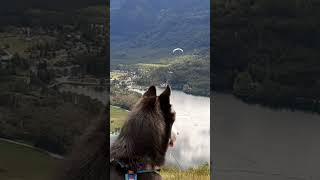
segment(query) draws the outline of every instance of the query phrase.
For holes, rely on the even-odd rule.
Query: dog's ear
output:
[[[148,90],[143,94],[143,97],[155,97],[156,95],[156,90],[155,86],[150,86]]]
[[[161,106],[166,107],[170,105],[170,101],[171,89],[169,85],[168,85],[164,91],[159,97]]]

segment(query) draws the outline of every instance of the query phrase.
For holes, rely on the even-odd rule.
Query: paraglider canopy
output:
[[[184,52],[183,49],[179,48],[175,48],[175,50],[174,48],[172,52],[173,54],[177,51],[179,51],[183,53]]]

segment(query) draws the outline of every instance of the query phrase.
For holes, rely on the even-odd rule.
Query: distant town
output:
[[[25,74],[29,79],[35,76],[41,79],[51,87],[58,83],[97,83],[95,84],[106,83],[107,79],[101,77],[97,80],[97,76],[92,75],[91,71],[95,71],[95,63],[103,63],[106,59],[93,61],[93,59],[100,57],[104,57],[106,52],[105,46],[106,42],[106,27],[102,24],[90,24],[86,27],[81,29],[71,25],[64,25],[60,27],[51,28],[33,27],[8,27],[6,32],[0,33],[1,38],[0,45],[0,68],[5,71],[7,69],[13,64],[14,59],[23,59],[28,66],[28,73]],[[42,70],[45,70],[48,74],[44,74]]]

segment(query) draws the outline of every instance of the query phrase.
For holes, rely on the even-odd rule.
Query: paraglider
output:
[[[174,48],[176,49],[173,49],[172,53],[174,54],[176,51],[180,51],[182,54],[184,52],[183,49],[179,48]]]

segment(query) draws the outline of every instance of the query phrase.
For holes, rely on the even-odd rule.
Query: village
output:
[[[89,72],[95,71],[94,68],[102,64],[106,64],[105,54],[106,52],[105,46],[106,40],[106,27],[102,24],[90,24],[86,27],[82,28],[70,25],[64,25],[60,27],[51,28],[33,27],[8,27],[7,31],[0,33],[0,68],[2,72],[10,71],[8,70],[14,68],[16,60],[22,61],[29,67],[24,70],[16,69],[16,73],[25,75],[27,79],[36,76],[49,86],[52,87],[58,83],[74,83],[78,82],[83,84],[86,83],[96,83],[97,85],[106,83],[107,79]]]

